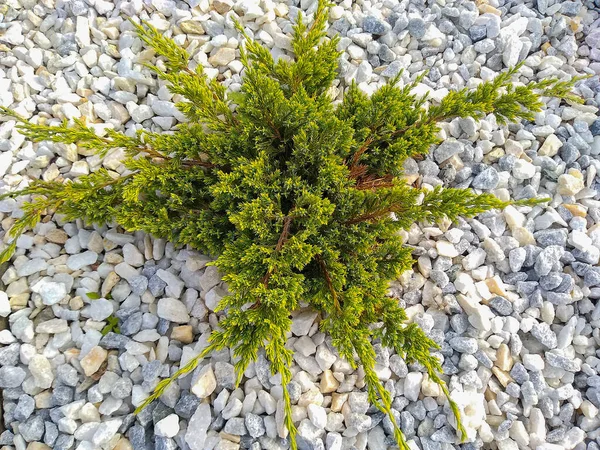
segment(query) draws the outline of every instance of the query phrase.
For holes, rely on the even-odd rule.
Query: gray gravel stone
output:
[[[376,34],[377,35],[381,35],[385,33],[389,30],[390,26],[376,17],[374,16],[367,16],[363,19],[362,26],[364,31],[368,33]]]
[[[33,415],[27,420],[23,422],[18,425],[18,429],[19,433],[23,438],[27,442],[36,442],[41,440],[44,433],[44,421],[40,415]]]
[[[446,160],[455,155],[463,153],[465,149],[463,144],[457,140],[447,139],[434,150],[434,156],[436,162],[440,163]]]
[[[543,322],[534,324],[531,330],[531,335],[535,337],[539,342],[548,348],[552,349],[557,346],[557,338],[555,334],[547,323]]]
[[[185,393],[180,397],[180,398],[174,408],[177,415],[186,419],[191,418],[201,401],[197,396]]]
[[[242,418],[235,417],[228,420],[224,428],[224,432],[237,436],[241,436],[246,434],[247,430],[245,424],[245,420]]]
[[[499,180],[499,176],[497,171],[492,167],[486,169],[477,175],[474,179],[472,183],[472,187],[476,189],[480,189],[485,190],[494,189],[498,184]]]
[[[461,353],[472,354],[477,353],[478,347],[477,340],[473,338],[463,337],[457,337],[450,339],[449,343],[452,347],[452,348]]]
[[[13,412],[13,416],[16,421],[22,422],[26,420],[30,417],[33,412],[35,408],[35,402],[33,398],[28,395],[24,395],[19,398],[17,406]]]
[[[25,371],[19,367],[0,367],[0,388],[14,388],[20,386],[25,379],[26,375]]]
[[[489,306],[501,316],[506,316],[510,315],[513,311],[513,306],[511,302],[500,296],[492,297],[489,302]]]
[[[244,423],[248,434],[254,438],[258,438],[264,435],[266,431],[263,421],[262,417],[252,413],[248,413],[245,417]]]
[[[421,39],[425,35],[426,31],[425,27],[425,23],[423,19],[419,17],[415,17],[410,19],[408,25],[408,30],[411,35],[417,39]]]

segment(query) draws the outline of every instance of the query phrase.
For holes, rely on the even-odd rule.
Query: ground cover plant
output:
[[[237,28],[247,38],[239,54],[245,69],[241,91],[230,93],[215,79],[208,79],[200,66],[190,68],[188,53],[149,25],[134,24],[140,38],[162,58],[162,64],[148,66],[170,85],[170,91],[187,99],[176,106],[189,118],[174,134],[141,131],[134,137],[109,129],[101,137],[82,119],[56,126],[31,122],[5,107],[0,111],[18,122],[21,133],[31,140],[73,144],[103,153],[118,146],[126,151],[123,175],[103,169],[71,181],[32,181],[28,187],[5,196],[29,196],[22,213],[9,232],[10,241],[0,256],[0,261],[7,261],[15,250],[18,235],[34,227],[45,213],[60,213],[68,220],[81,218],[90,223],[117,223],[127,230],[140,230],[213,256],[231,292],[218,307],[225,312],[206,349],[171,377],[162,381],[138,410],[159,397],[173,379],[190,372],[214,350],[233,348],[238,382],[263,347],[274,373],[280,374],[292,449],[296,447],[290,397],[285,387],[291,380],[292,351],[285,346],[294,311],[304,302],[321,314],[320,329],[330,335],[340,355],[353,365],[362,365],[370,401],[391,418],[400,449],[408,447],[391,411],[392,397],[384,388],[375,371],[374,339],[409,361],[421,364],[431,380],[439,384],[457,418],[456,427],[462,438],[466,434],[459,421],[459,411],[441,377],[441,360],[432,351],[438,347],[415,323],[406,323],[406,315],[396,299],[388,296],[388,284],[413,265],[410,249],[404,247],[399,231],[421,222],[468,217],[509,204],[488,193],[478,194],[468,189],[436,188],[430,191],[409,185],[402,178],[405,159],[424,157],[437,140],[438,123],[458,117],[480,118],[493,113],[500,124],[529,119],[543,107],[542,95],[579,101],[571,92],[577,78],[567,81],[549,79],[524,85],[513,82],[518,66],[473,89],[453,90],[438,105],[411,93],[422,78],[403,84],[401,74],[370,96],[351,85],[338,106],[327,93],[336,76],[339,56],[337,37],[326,37],[327,4],[321,1],[310,25],[298,18],[293,39],[293,60],[273,60],[269,51],[248,37],[241,26]],[[544,199],[516,202],[528,206]]]

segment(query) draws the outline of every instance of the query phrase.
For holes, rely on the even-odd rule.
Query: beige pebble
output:
[[[585,206],[578,204],[563,204],[564,207],[571,212],[574,216],[581,217],[585,218],[587,215],[587,209]]]
[[[177,326],[173,328],[171,335],[171,339],[173,339],[186,344],[193,342],[193,331],[191,325],[180,325],[182,326]]]
[[[52,401],[52,393],[50,390],[46,390],[34,396],[34,398],[36,409],[45,409],[50,408],[53,406]]]
[[[349,393],[344,393],[340,394],[340,393],[333,392],[332,394],[331,411],[336,412],[340,412],[343,406],[346,402],[348,398]]]
[[[321,377],[320,385],[320,389],[322,393],[331,393],[335,391],[339,386],[339,382],[335,378],[332,371],[328,369],[324,371]]]
[[[481,14],[485,14],[488,13],[493,14],[499,16],[501,16],[501,11],[494,7],[488,4],[483,4],[478,7],[479,10]]]
[[[512,233],[513,237],[519,242],[520,246],[533,245],[536,243],[535,238],[531,232],[527,228],[523,227],[518,227],[514,229],[513,228]]]
[[[179,26],[184,33],[189,34],[194,34],[201,35],[205,33],[204,29],[199,21],[191,20],[187,20],[179,23]]]
[[[88,250],[94,251],[98,253],[100,253],[104,251],[104,243],[101,235],[96,231],[94,231],[91,235],[87,246]]]
[[[120,255],[116,253],[108,252],[110,253],[106,253],[104,258],[104,262],[115,265],[119,264],[124,261],[122,255]]]
[[[106,359],[108,355],[107,351],[101,347],[95,345],[86,356],[84,356],[80,362],[86,376],[90,376],[99,370],[102,364]]]
[[[101,297],[106,298],[106,297],[112,290],[116,284],[120,281],[120,278],[115,271],[111,271],[107,276],[102,285],[101,290]]]
[[[509,347],[504,343],[499,346],[496,355],[495,367],[496,366],[504,371],[510,371],[513,365],[513,359],[510,353]]]
[[[39,442],[32,442],[28,444],[27,449],[28,450],[53,450],[49,446],[43,443]]]
[[[442,391],[439,385],[430,379],[426,374],[422,381],[421,387],[421,391],[425,397],[438,397],[442,395]]]
[[[60,244],[64,244],[67,241],[68,237],[67,233],[63,230],[59,229],[54,229],[49,231],[46,235],[46,240],[52,243]]]
[[[505,387],[510,383],[514,381],[513,380],[508,373],[505,372],[497,367],[493,367],[492,370],[493,373],[501,384]]]
[[[10,297],[9,301],[11,309],[12,310],[14,311],[19,310],[27,306],[28,301],[30,296],[30,294],[26,293],[22,293]]]
[[[84,304],[83,300],[80,296],[76,296],[76,297],[71,298],[69,302],[69,305],[72,310],[79,310],[83,308]]]
[[[233,0],[214,0],[212,4],[213,7],[215,11],[222,15],[223,15],[232,9],[234,3]]]
[[[113,450],[133,450],[133,446],[132,445],[128,439],[124,437],[121,437],[119,441],[117,443]]]
[[[222,47],[217,50],[215,54],[211,56],[208,60],[210,64],[214,67],[224,66],[232,62],[235,58],[235,49],[226,47]]]
[[[556,155],[563,144],[555,134],[550,134],[546,139],[538,151],[538,155],[552,157]]]
[[[492,278],[486,279],[485,282],[488,287],[489,291],[494,294],[505,297],[508,295],[505,289],[505,285],[497,275]]]
[[[574,195],[581,191],[584,187],[584,181],[583,176],[579,170],[573,169],[569,169],[568,173],[560,175],[558,179],[557,193],[568,196]]]

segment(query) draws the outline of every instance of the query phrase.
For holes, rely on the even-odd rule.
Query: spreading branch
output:
[[[327,287],[331,294],[333,301],[335,309],[339,312],[341,308],[339,302],[338,295],[333,285],[333,283],[325,262],[321,255],[316,255],[316,259],[322,271]]]

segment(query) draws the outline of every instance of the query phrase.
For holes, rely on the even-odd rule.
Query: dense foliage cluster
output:
[[[547,80],[521,85],[511,83],[518,67],[474,88],[451,92],[438,104],[428,105],[428,99],[410,93],[422,78],[403,84],[399,75],[370,96],[351,85],[338,106],[327,93],[338,71],[338,37],[326,38],[327,5],[321,2],[310,26],[299,18],[294,28],[293,59],[274,60],[269,51],[251,39],[238,27],[246,39],[240,54],[245,69],[241,91],[231,94],[215,79],[208,79],[200,66],[189,69],[189,54],[152,27],[135,24],[139,37],[162,57],[163,64],[148,66],[186,100],[176,105],[190,119],[173,134],[142,131],[132,137],[110,129],[101,137],[81,119],[55,127],[30,122],[7,108],[1,111],[19,122],[20,132],[32,140],[75,144],[101,153],[118,146],[126,151],[123,174],[103,169],[75,180],[33,181],[27,188],[8,196],[30,195],[9,234],[11,239],[0,258],[9,260],[21,232],[34,227],[43,213],[58,212],[69,220],[79,218],[96,223],[117,223],[127,230],[141,230],[214,256],[231,294],[223,299],[219,307],[225,312],[205,351],[162,383],[141,407],[156,399],[173,379],[190,371],[213,350],[233,348],[238,382],[263,347],[274,371],[281,375],[286,409],[286,424],[295,445],[290,399],[286,387],[291,378],[292,351],[286,345],[292,313],[303,302],[320,313],[320,329],[330,335],[340,355],[354,365],[362,365],[370,400],[394,422],[399,447],[408,448],[391,412],[392,399],[376,375],[373,339],[401,355],[408,362],[419,362],[447,396],[448,391],[440,376],[441,364],[433,343],[415,323],[409,324],[398,300],[387,295],[389,283],[414,264],[399,232],[416,222],[467,217],[508,204],[491,195],[460,189],[420,189],[407,184],[402,177],[404,160],[423,157],[437,141],[438,122],[458,117],[481,117],[493,113],[501,124],[531,118],[543,105],[539,95],[576,99],[570,92],[574,81]],[[451,407],[458,418],[458,407],[449,399]]]

